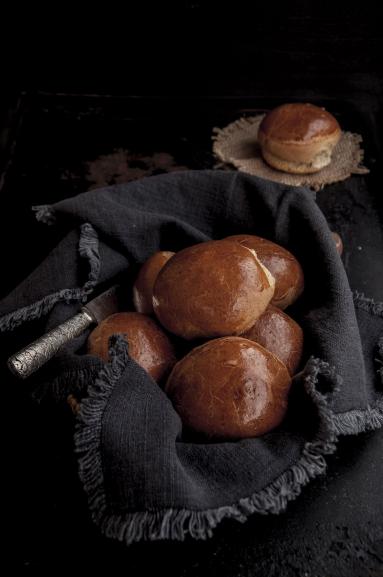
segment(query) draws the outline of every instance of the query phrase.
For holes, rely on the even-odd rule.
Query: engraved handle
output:
[[[94,322],[93,318],[84,308],[81,312],[50,331],[8,359],[8,366],[15,375],[22,378],[26,378],[38,369],[50,359],[58,350],[63,345],[79,335],[90,325]]]

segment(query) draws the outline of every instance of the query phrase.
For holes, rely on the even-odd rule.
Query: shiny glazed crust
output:
[[[331,162],[332,151],[339,140],[341,135],[341,129],[336,119],[329,113],[323,109],[307,103],[296,103],[283,105],[274,109],[265,116],[260,125],[258,133],[258,139],[265,161],[276,169],[292,173],[315,173]]]
[[[154,283],[160,271],[164,265],[175,253],[170,251],[159,251],[155,253],[144,262],[140,269],[133,287],[133,300],[136,311],[145,314],[153,314],[153,309],[152,300]]]
[[[222,240],[206,242],[189,247],[179,252],[168,261],[160,272],[155,283],[153,293],[153,305],[154,311],[161,324],[170,331],[186,339],[240,334],[252,326],[257,318],[264,312],[274,293],[274,279],[259,261],[253,251],[239,244]]]
[[[304,289],[304,277],[302,268],[297,260],[288,250],[273,242],[255,235],[232,235],[224,240],[234,241],[255,251],[259,260],[271,273],[275,280],[275,290],[271,303],[283,309],[292,304],[302,293]]]
[[[243,337],[258,343],[278,357],[285,365],[292,377],[296,372],[301,361],[303,346],[303,332],[300,326],[290,317],[280,309],[270,304],[265,312],[257,320],[251,329],[243,334]]]
[[[239,337],[226,337],[210,341],[194,349],[174,366],[164,390],[169,396],[185,427],[209,437],[230,440],[262,435],[280,424],[286,412],[288,394],[291,383],[291,378],[284,364],[274,355],[258,344]]]
[[[99,357],[106,362],[109,360],[109,338],[114,334],[123,334],[128,342],[129,355],[140,365],[158,382],[167,377],[176,360],[172,344],[166,335],[154,320],[142,314],[133,312],[121,312],[109,316],[96,327],[89,336],[87,345],[88,353]]]

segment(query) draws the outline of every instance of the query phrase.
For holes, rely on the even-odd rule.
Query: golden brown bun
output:
[[[123,334],[128,344],[129,355],[153,377],[157,382],[168,375],[176,360],[173,347],[168,338],[154,320],[142,314],[133,312],[121,312],[112,315],[103,320],[90,334],[88,340],[88,353],[99,357],[107,362],[109,358],[109,337],[114,334]]]
[[[133,300],[136,311],[145,314],[152,314],[153,312],[152,300],[154,283],[157,277],[159,272],[164,265],[175,253],[168,251],[160,251],[155,253],[144,262],[140,269],[133,287]]]
[[[265,312],[257,320],[251,329],[244,333],[243,337],[258,343],[271,352],[281,360],[289,371],[290,375],[294,375],[301,361],[303,346],[303,332],[300,326],[290,317],[277,307],[270,305]]]
[[[335,242],[336,249],[340,256],[343,252],[343,243],[342,239],[338,233],[334,232],[332,232],[332,235]]]
[[[237,243],[222,240],[206,242],[189,247],[175,254],[161,270],[154,285],[153,296],[153,305],[154,311],[161,324],[171,332],[188,340],[203,337],[212,337],[239,334],[250,328],[267,307],[274,293],[274,280],[268,271],[261,265],[253,251]]]
[[[192,350],[189,354],[176,364],[170,375],[164,390],[169,396],[185,427],[208,436],[223,439],[237,439],[262,435],[280,424],[286,412],[288,394],[291,383],[291,378],[284,364],[274,355],[258,344],[239,337],[226,337],[210,341]]]
[[[262,264],[269,270],[275,279],[275,291],[271,303],[280,308],[284,309],[295,301],[303,291],[304,287],[304,277],[302,268],[296,258],[286,249],[273,242],[255,235],[234,235],[224,239],[238,242],[242,245],[254,250]]]
[[[331,154],[341,135],[341,129],[336,119],[324,109],[308,103],[293,103],[279,106],[265,115],[259,127],[258,138],[263,157],[272,167],[286,172],[299,174],[314,173],[320,170],[331,162]]]

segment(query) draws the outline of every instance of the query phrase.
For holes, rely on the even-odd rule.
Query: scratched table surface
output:
[[[149,96],[146,68],[133,89],[102,78],[105,89],[97,91],[96,81],[76,91],[57,85],[57,91],[41,82],[42,90],[13,91],[0,111],[2,160],[0,185],[2,202],[0,240],[3,274],[0,290],[3,297],[39,263],[60,238],[62,231],[36,222],[30,206],[52,202],[102,186],[176,170],[215,168],[211,138],[213,127],[222,127],[240,116],[252,115],[289,100],[306,100],[324,106],[336,115],[343,128],[362,134],[369,175],[355,176],[352,196],[342,182],[326,187],[316,197],[333,230],[340,232],[345,248],[343,259],[352,287],[378,300],[383,300],[383,197],[379,169],[382,164],[382,72],[377,73],[379,51],[369,24],[354,11],[346,47],[339,58],[340,24],[351,19],[339,11],[336,22],[318,19],[302,47],[302,35],[311,21],[290,19],[290,25],[300,32],[300,44],[281,25],[269,39],[262,31],[264,20],[253,31],[269,40],[267,65],[259,61],[256,79],[250,72],[257,51],[252,49],[251,42],[237,34],[238,46],[247,51],[247,61],[237,62],[232,47],[223,46],[223,61],[217,64],[212,56],[201,59],[207,48],[206,36],[201,38],[202,48],[189,56],[190,67],[197,59],[214,77],[214,90],[198,94],[156,89],[157,96]],[[381,485],[383,470],[382,431],[341,439],[337,453],[329,458],[327,474],[311,483],[281,516],[253,516],[243,525],[230,521],[223,522],[209,541],[140,543],[128,548],[101,536],[90,520],[86,500],[78,478],[72,443],[73,420],[68,407],[34,402],[26,381],[17,388],[7,387],[7,371],[0,366],[4,408],[17,417],[18,426],[12,428],[11,457],[6,470],[11,471],[8,497],[16,527],[7,533],[14,551],[9,567],[25,574],[56,574],[59,570],[92,572],[122,570],[131,575],[160,571],[170,576],[271,577],[375,577],[383,575],[383,503]],[[193,14],[202,10],[200,2],[193,2]],[[296,62],[304,65],[304,74],[297,69]],[[362,49],[367,43],[371,58]],[[227,27],[232,15],[227,13]]]

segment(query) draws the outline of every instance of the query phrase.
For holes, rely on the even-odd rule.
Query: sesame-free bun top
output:
[[[264,313],[258,318],[253,327],[244,333],[243,337],[256,342],[271,352],[283,362],[291,375],[295,374],[299,366],[301,360],[303,347],[303,332],[300,326],[289,316],[276,306],[269,305]]]
[[[122,334],[128,343],[129,355],[140,365],[158,382],[167,377],[176,360],[172,344],[167,336],[154,320],[143,314],[132,312],[120,312],[109,316],[100,323],[91,333],[87,339],[88,353],[99,357],[106,362],[109,360],[109,338],[114,334]]]
[[[171,373],[165,386],[165,390],[186,428],[213,438],[225,440],[259,436],[268,432],[280,424],[286,412],[288,396],[291,383],[291,378],[284,364],[274,355],[258,344],[247,339],[238,337],[225,337],[212,340],[194,349],[176,364]]]
[[[225,240],[234,241],[255,251],[259,260],[271,273],[275,279],[275,291],[271,303],[283,309],[292,304],[301,294],[304,288],[304,277],[302,268],[298,261],[293,254],[286,249],[271,241],[255,235],[244,235],[234,235],[226,238]]]
[[[268,270],[262,265],[253,251],[238,243],[223,240],[204,242],[184,249],[174,255],[162,268],[155,282],[153,292],[153,309],[160,323],[168,330],[185,339],[205,338],[239,334],[250,328],[267,307],[274,293],[274,279]]]
[[[258,138],[263,157],[273,168],[287,172],[300,174],[317,172],[330,163],[333,149],[341,137],[341,129],[335,117],[324,109],[308,103],[291,103],[279,106],[265,115],[259,127]]]
[[[152,314],[153,312],[152,300],[154,283],[157,277],[159,272],[164,265],[175,253],[170,251],[158,251],[146,260],[141,267],[133,286],[133,300],[136,311],[145,314]]]

